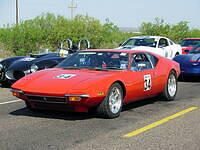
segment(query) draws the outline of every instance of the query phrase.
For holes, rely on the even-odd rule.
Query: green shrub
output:
[[[168,37],[176,42],[186,37],[200,37],[200,29],[194,29],[190,30],[188,26],[188,22],[182,21],[174,25],[170,25],[165,23],[163,19],[157,18],[152,22],[145,22],[141,24],[140,28],[141,34],[131,33],[125,33],[120,31],[119,28],[107,19],[105,24],[101,24],[99,20],[92,17],[80,15],[77,16],[73,19],[67,19],[62,16],[57,16],[47,13],[49,14],[43,14],[33,19],[20,22],[20,24],[16,25],[8,25],[3,28],[0,28],[0,42],[4,49],[16,55],[25,55],[29,53],[37,53],[39,50],[48,48],[53,51],[57,50],[59,46],[61,41],[66,38],[70,38],[76,44],[80,39],[85,38],[91,41],[91,48],[114,48],[119,46],[119,44],[123,42],[130,37],[141,35],[157,35],[164,36]]]
[[[174,25],[170,25],[164,22],[164,20],[159,18],[155,18],[154,22],[145,22],[141,25],[140,29],[143,34],[150,35],[156,35],[165,36],[177,42],[184,38],[189,37],[200,37],[200,30],[198,29],[189,29],[188,22],[184,21],[178,22],[178,23]]]

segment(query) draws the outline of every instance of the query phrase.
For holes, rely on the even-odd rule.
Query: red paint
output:
[[[124,98],[124,103],[128,103],[137,100],[154,96],[162,92],[164,88],[170,71],[173,69],[175,70],[178,76],[180,72],[179,64],[174,61],[168,59],[154,54],[159,60],[157,65],[154,69],[143,71],[120,70],[100,71],[90,70],[86,69],[76,70],[65,70],[60,68],[56,68],[39,71],[31,74],[19,80],[12,85],[12,89],[22,90],[21,91],[25,92],[18,97],[24,100],[30,102],[30,101],[24,94],[57,97],[64,97],[65,94],[72,95],[76,95],[87,94],[91,97],[87,98],[83,98],[80,102],[71,102],[67,101],[66,103],[74,108],[74,111],[83,112],[87,112],[89,108],[96,106],[103,101],[107,93],[110,86],[115,82],[119,82],[123,84],[125,88],[126,94]],[[144,91],[144,75],[148,75],[146,74],[150,74],[152,79],[152,88],[148,91]],[[137,52],[142,52],[144,51],[116,50],[94,50],[97,51],[112,51],[128,53],[130,55]],[[60,79],[54,78],[59,75],[62,74],[71,74],[76,75],[69,79]],[[37,107],[34,101],[30,103],[33,107]],[[98,95],[98,93],[105,93],[102,95]],[[129,62],[129,69],[131,63]],[[95,51],[93,50],[86,50],[89,51]]]
[[[187,45],[189,46],[182,46],[182,54],[186,54],[195,46],[191,45]],[[181,41],[188,40],[186,41],[191,41],[195,40],[196,42],[196,40],[200,41],[200,38],[186,38]]]

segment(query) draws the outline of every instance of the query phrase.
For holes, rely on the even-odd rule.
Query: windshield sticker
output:
[[[152,86],[151,76],[149,73],[148,75],[144,75],[144,91],[146,91],[151,90]]]
[[[61,74],[55,77],[58,79],[68,79],[73,77],[77,75],[74,74]]]

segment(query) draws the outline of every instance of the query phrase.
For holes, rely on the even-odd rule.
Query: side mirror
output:
[[[122,42],[121,44],[120,42],[119,47],[122,46]]]

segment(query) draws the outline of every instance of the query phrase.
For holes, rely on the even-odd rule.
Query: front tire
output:
[[[119,83],[115,83],[109,88],[108,93],[107,95],[102,102],[97,108],[97,110],[98,114],[99,114],[106,118],[115,118],[119,116],[122,108],[123,98],[123,92],[122,88]]]
[[[177,83],[177,77],[175,72],[173,71],[172,70],[169,74],[166,85],[165,84],[165,89],[163,90],[162,95],[165,99],[165,100],[170,101],[174,100],[175,97],[177,93],[178,88]]]

